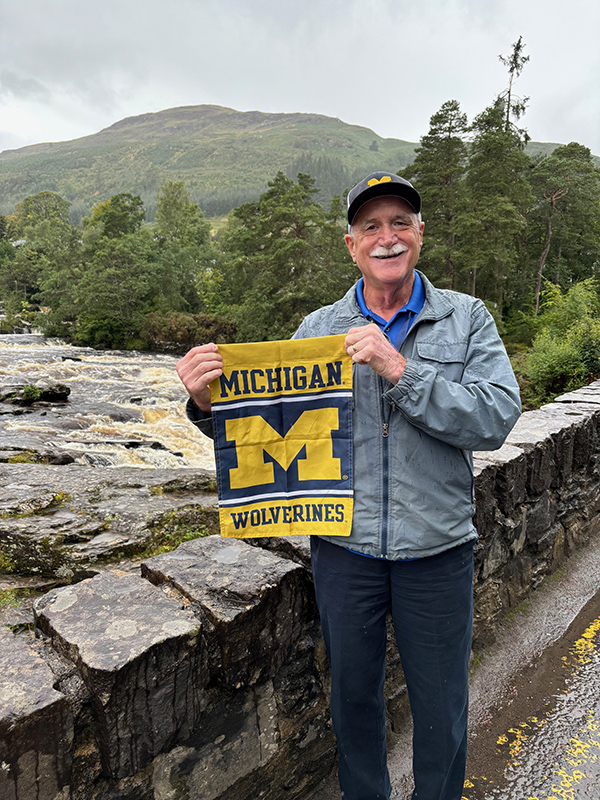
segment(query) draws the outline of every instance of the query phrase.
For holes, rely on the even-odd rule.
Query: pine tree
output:
[[[568,285],[574,279],[579,280],[591,276],[600,256],[600,169],[595,166],[589,149],[580,144],[574,142],[556,148],[550,156],[538,158],[531,172],[531,182],[535,195],[535,203],[532,210],[530,224],[531,229],[529,251],[534,259],[533,248],[538,247],[533,295],[534,314],[538,314],[543,271],[549,260],[554,268],[552,278],[556,284]]]
[[[398,173],[404,177],[413,181],[422,198],[426,234],[420,259],[420,265],[434,282],[441,286],[457,289],[460,264],[457,260],[456,239],[456,219],[463,202],[463,180],[466,166],[467,148],[464,139],[468,127],[466,115],[462,113],[456,99],[444,103],[438,112],[431,117],[428,135],[422,137],[414,163]]]
[[[505,103],[505,120],[504,122],[505,130],[508,131],[513,123],[511,121],[511,117],[518,121],[525,112],[530,97],[519,97],[514,94],[513,87],[514,82],[520,75],[525,65],[531,58],[523,55],[525,45],[522,40],[522,36],[520,36],[517,42],[513,43],[510,56],[506,57],[499,55],[498,57],[502,64],[507,67],[509,75],[509,84],[506,90],[499,95],[500,99]],[[528,140],[528,136],[524,131],[519,132],[525,135]]]
[[[296,183],[279,172],[259,200],[239,207],[231,212],[229,223],[220,240],[222,249],[221,304],[216,310],[232,316],[237,325],[239,341],[288,338],[309,311],[338,299],[358,276],[346,251],[343,240],[344,228],[338,221],[341,213],[339,198],[335,199],[329,215],[314,199],[314,181],[309,175],[300,173]]]
[[[470,286],[466,287],[469,291],[496,303],[500,313],[511,292],[511,283],[518,262],[519,250],[526,225],[526,213],[531,203],[531,189],[525,175],[531,161],[524,151],[524,140],[512,126],[506,127],[506,102],[499,97],[494,104],[477,116],[471,127],[473,138],[470,147],[467,174],[465,180],[465,202],[457,223],[461,255],[470,270]]]

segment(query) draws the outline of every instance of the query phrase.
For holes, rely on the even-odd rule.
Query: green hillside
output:
[[[310,172],[321,188],[320,200],[327,202],[332,195],[351,185],[356,176],[377,167],[396,171],[412,161],[416,144],[394,139],[384,139],[367,128],[347,124],[337,119],[315,114],[269,114],[257,112],[241,112],[217,106],[202,105],[177,108],[125,119],[93,135],[67,142],[39,144],[0,153],[0,213],[12,213],[15,202],[43,190],[55,191],[73,203],[73,211],[76,218],[88,213],[93,204],[124,190],[141,195],[151,217],[157,191],[165,180],[184,180],[193,200],[210,216],[222,214],[243,202],[257,198],[279,169],[293,178],[299,171]]]
[[[72,203],[72,222],[90,213],[92,205],[122,191],[141,195],[149,218],[153,217],[156,194],[165,180],[183,180],[192,198],[208,216],[220,216],[244,202],[257,199],[279,169],[294,179],[299,172],[309,172],[321,189],[319,200],[325,204],[367,172],[377,169],[397,171],[413,161],[416,144],[398,139],[384,139],[368,128],[347,124],[338,119],[316,114],[272,114],[253,111],[244,113],[212,104],[175,108],[124,119],[93,135],[65,142],[39,144],[0,153],[0,214],[11,214],[16,202],[43,190],[56,192]],[[556,144],[529,142],[529,154],[550,153]]]

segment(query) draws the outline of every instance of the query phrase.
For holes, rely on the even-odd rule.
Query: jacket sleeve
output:
[[[498,334],[493,319],[483,304],[478,302],[472,309],[471,324],[460,382],[447,380],[433,362],[409,360],[399,382],[384,393],[384,397],[415,426],[432,436],[460,449],[469,450],[493,450],[500,447],[520,416],[521,408],[518,385],[503,344]]]
[[[201,410],[190,397],[187,402],[186,407],[186,416],[200,431],[209,437],[214,439],[214,435],[212,419],[212,415]]]

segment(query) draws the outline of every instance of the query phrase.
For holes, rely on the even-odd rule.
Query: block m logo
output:
[[[339,429],[339,412],[337,408],[305,410],[283,437],[261,416],[246,417],[226,421],[226,440],[235,442],[238,466],[229,470],[230,484],[231,489],[240,489],[274,482],[274,468],[272,462],[264,463],[264,452],[268,453],[286,472],[305,446],[305,457],[298,459],[298,481],[321,480],[341,480],[341,459],[333,457],[332,431]]]

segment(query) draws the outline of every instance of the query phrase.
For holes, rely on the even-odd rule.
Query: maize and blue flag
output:
[[[218,345],[223,361],[223,374],[211,384],[212,415],[214,427],[221,535],[231,537],[255,537],[303,534],[345,536],[350,534],[353,497],[352,450],[352,360],[344,351],[344,335],[257,343]]]

